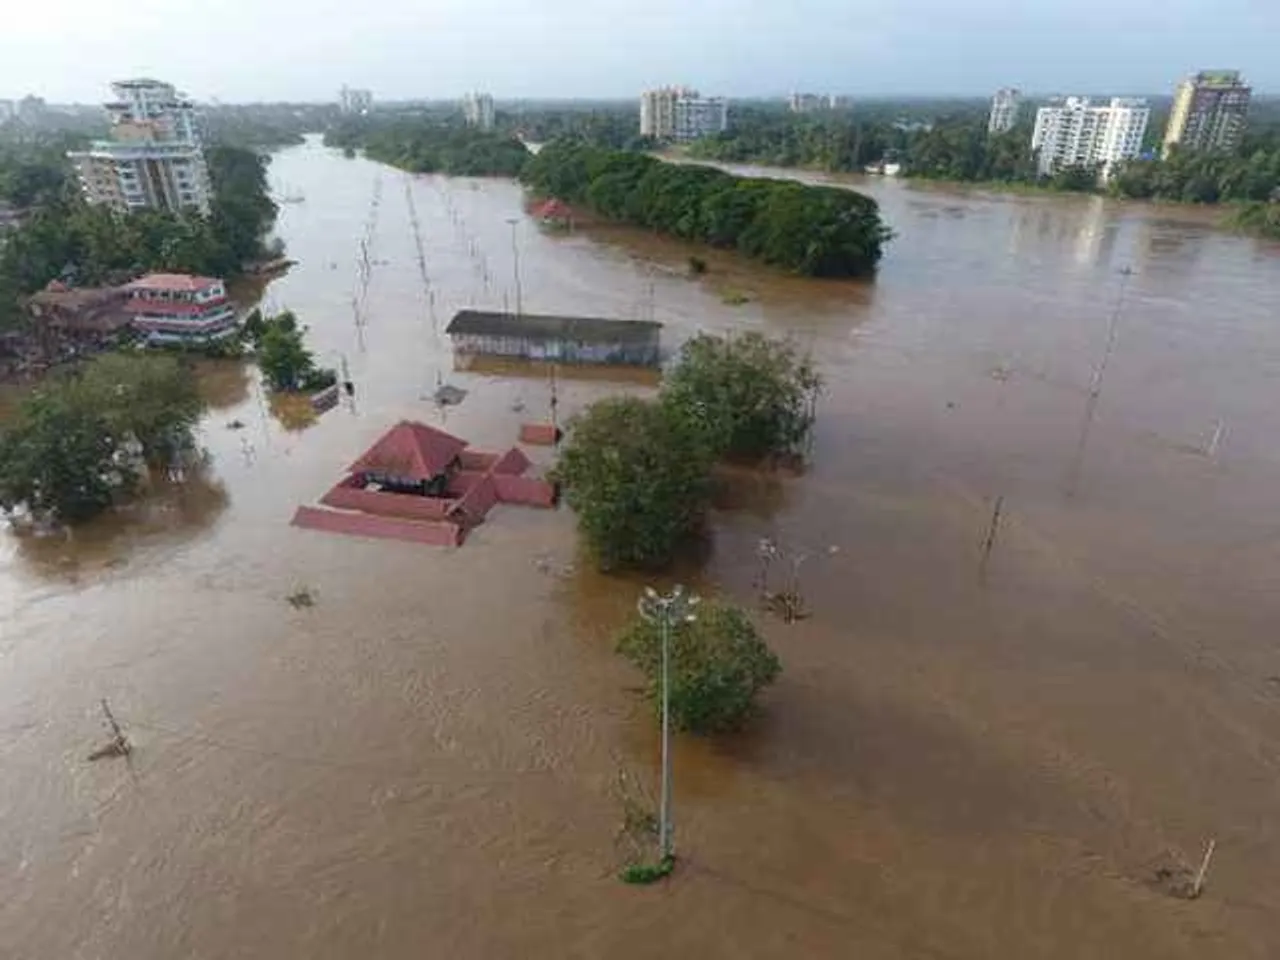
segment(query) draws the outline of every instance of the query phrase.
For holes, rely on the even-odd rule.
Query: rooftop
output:
[[[201,291],[212,285],[221,283],[220,279],[180,274],[155,273],[144,276],[127,285],[126,289],[133,291],[180,292],[194,293]]]
[[[399,423],[386,433],[349,468],[350,473],[380,473],[407,479],[429,480],[441,474],[467,446],[465,441],[431,426],[406,420]]]
[[[640,344],[655,341],[662,325],[656,321],[616,320],[598,318],[504,313],[472,310],[462,310],[457,313],[445,330],[450,335],[496,336],[529,339],[573,341],[584,343]]]

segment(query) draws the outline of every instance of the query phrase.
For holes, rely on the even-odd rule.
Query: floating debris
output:
[[[132,748],[122,729],[116,720],[106,699],[99,702],[110,734],[110,739],[104,744],[95,749],[86,758],[91,762],[106,758],[123,757],[129,757]]]
[[[237,419],[233,419],[226,424],[227,429],[232,430],[240,430],[245,428],[246,424],[241,420]]]
[[[309,608],[315,605],[315,596],[309,588],[303,587],[286,597],[287,602],[295,609]]]
[[[439,406],[453,406],[458,405],[465,399],[468,391],[450,384],[441,384],[433,394],[433,401]]]

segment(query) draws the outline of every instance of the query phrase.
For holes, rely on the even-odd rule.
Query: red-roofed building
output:
[[[145,276],[125,286],[130,296],[128,306],[135,326],[154,343],[178,343],[218,339],[230,336],[236,329],[236,312],[233,304],[228,300],[224,282],[220,279],[179,274],[158,273]]]
[[[470,529],[480,523],[495,504],[502,502],[548,507],[555,503],[555,487],[546,481],[522,476],[532,464],[522,452],[514,448],[501,455],[468,449],[465,441],[424,423],[400,421],[348,468],[348,476],[321,497],[322,507],[299,507],[292,522],[295,526],[365,536],[398,539],[442,545],[459,545]]]

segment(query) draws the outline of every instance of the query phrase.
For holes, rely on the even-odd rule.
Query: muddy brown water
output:
[[[1280,691],[1277,413],[1280,249],[1215,230],[1208,214],[1083,198],[1013,197],[870,182],[897,234],[875,283],[814,283],[776,276],[716,253],[701,280],[682,275],[690,249],[632,230],[541,236],[509,182],[413,179],[439,327],[459,307],[513,299],[511,218],[516,217],[524,309],[660,319],[671,343],[698,329],[791,333],[813,348],[827,379],[811,466],[802,477],[734,473],[701,568],[683,573],[700,591],[750,599],[755,539],[767,534],[808,555],[802,582],[814,615],[796,626],[764,622],[786,668],[755,727],[735,739],[678,742],[675,787],[680,869],[670,884],[638,891],[616,881],[619,770],[652,784],[658,740],[609,635],[632,607],[640,580],[600,578],[578,561],[570,515],[500,507],[458,552],[294,530],[287,521],[390,423],[404,416],[442,422],[427,396],[439,377],[471,391],[443,424],[481,446],[511,444],[519,421],[547,411],[543,380],[499,365],[456,372],[421,295],[400,173],[311,144],[279,153],[272,174],[308,198],[283,210],[279,228],[299,266],[266,290],[268,304],[298,311],[330,364],[345,356],[358,389],[356,408],[280,423],[250,372],[232,365],[207,370],[209,469],[69,538],[0,540],[0,956],[24,959],[537,957],[1262,958],[1280,955]],[[377,178],[382,180],[364,335],[350,319],[355,257]],[[1218,850],[1201,900],[1172,899],[1153,880],[1160,868],[1196,862],[1210,837]],[[84,762],[103,735],[97,702],[106,696],[136,745],[131,761]],[[565,408],[646,382],[562,378]],[[1120,297],[1115,344],[1092,411],[1087,398]],[[985,571],[979,557],[996,497],[1004,515]],[[315,605],[295,610],[284,598],[304,587]]]

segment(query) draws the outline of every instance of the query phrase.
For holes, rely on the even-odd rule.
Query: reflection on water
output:
[[[231,503],[226,487],[199,465],[177,480],[160,471],[150,474],[136,497],[81,527],[45,534],[13,532],[18,557],[29,570],[42,576],[77,582],[80,578],[124,566],[137,553],[151,554],[171,550],[211,527]]]
[[[500,309],[515,299],[511,226],[523,209],[519,188],[503,181],[420,178],[326,151],[316,142],[281,152],[280,180],[308,197],[281,212],[280,232],[299,264],[265,296],[296,311],[320,357],[347,357],[359,401],[291,431],[272,415],[254,376],[233,365],[205,373],[215,404],[200,441],[212,452],[209,485],[187,484],[107,520],[67,544],[0,538],[0,939],[8,957],[1230,957],[1269,960],[1280,952],[1271,906],[1280,898],[1275,625],[1280,537],[1268,522],[1280,486],[1280,457],[1274,452],[1280,258],[1257,241],[1211,232],[1212,213],[1087,198],[996,195],[941,186],[801,174],[856,185],[875,196],[897,235],[873,282],[812,283],[701,249],[705,279],[687,275],[691,247],[608,225],[548,236],[527,218],[516,220],[524,309],[664,322],[664,343],[703,329],[791,334],[812,348],[826,382],[813,456],[802,475],[727,470],[702,549],[660,580],[751,603],[756,544],[767,535],[806,555],[803,591],[813,617],[792,626],[760,621],[785,665],[764,714],[740,737],[710,741],[679,738],[674,752],[680,870],[665,895],[625,890],[613,877],[620,767],[650,778],[659,745],[637,676],[612,652],[617,629],[650,576],[602,577],[580,556],[569,511],[500,507],[455,551],[328,535],[289,527],[296,504],[311,502],[396,419],[423,419],[489,449],[514,444],[519,423],[547,408],[540,374],[455,365],[442,325],[459,308]],[[1207,894],[1192,906],[1154,893],[1148,882],[1160,863],[1196,859],[1209,836],[1219,841]],[[122,765],[83,764],[85,745],[99,736],[98,698],[107,697],[136,744],[132,772]],[[382,182],[365,326],[352,321],[352,269],[376,182]],[[1101,393],[1088,416],[1087,453],[1070,477],[1097,365],[1114,315],[1123,267],[1133,268]],[[559,378],[565,418],[601,395],[653,392],[653,384]],[[422,231],[431,295],[425,298],[403,191],[410,184]],[[436,408],[432,386],[445,374],[469,393],[458,407]],[[989,561],[981,553],[1001,496],[1002,518]],[[317,598],[314,608],[294,609],[284,600],[304,586]],[[750,301],[722,302],[726,286]]]

